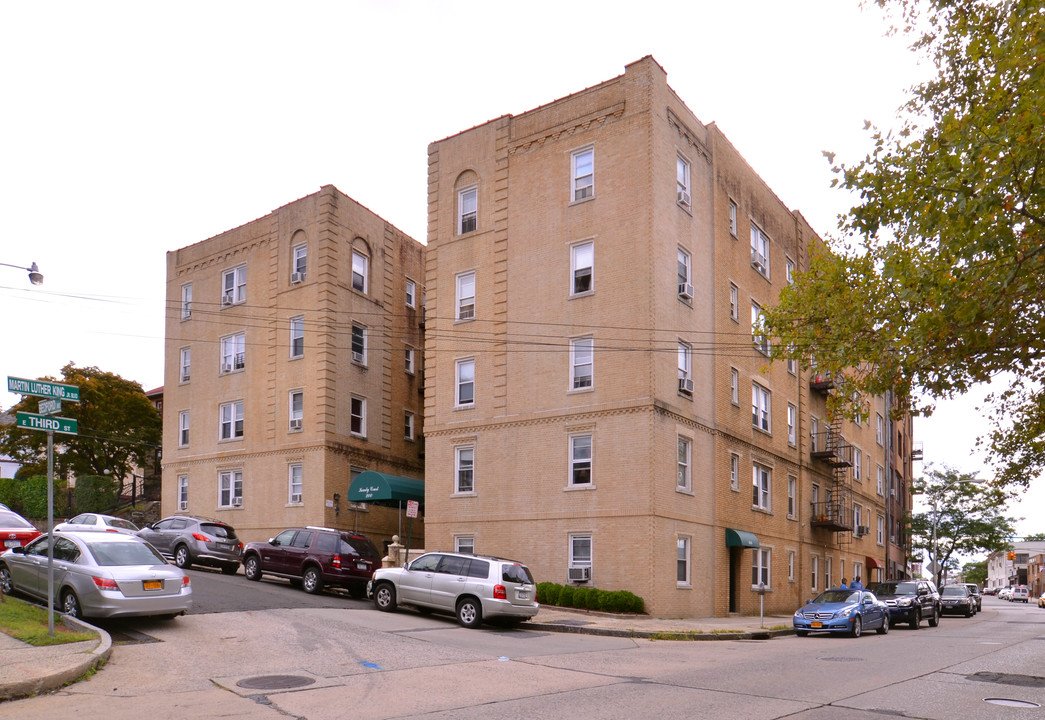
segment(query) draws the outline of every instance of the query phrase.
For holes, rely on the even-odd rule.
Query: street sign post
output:
[[[55,417],[23,412],[16,412],[16,425],[23,428],[78,435],[78,421],[74,419]]]
[[[14,393],[67,400],[75,402],[79,402],[79,388],[73,385],[37,380],[32,380],[8,376],[8,391]]]

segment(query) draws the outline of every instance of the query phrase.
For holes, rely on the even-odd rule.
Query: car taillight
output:
[[[117,583],[111,578],[91,577],[93,581],[98,588],[102,590],[119,590]]]
[[[334,555],[331,561],[333,567],[341,569],[341,559],[340,555]]]
[[[182,583],[181,583],[183,588],[188,587],[190,584],[190,579],[187,575],[182,577]]]
[[[115,529],[111,528],[106,528],[105,532],[119,533],[119,531]]]
[[[193,533],[192,536],[196,540],[204,542],[211,542],[211,538],[205,535],[198,533]]]
[[[493,589],[493,597],[496,599],[507,599],[506,588],[502,585],[495,585]]]

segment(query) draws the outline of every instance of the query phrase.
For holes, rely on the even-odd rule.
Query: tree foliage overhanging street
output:
[[[912,49],[927,56],[937,67],[937,77],[913,88],[908,102],[900,109],[899,130],[871,129],[872,151],[860,161],[835,165],[836,185],[857,195],[860,201],[840,219],[841,236],[811,255],[809,271],[782,292],[779,305],[766,311],[765,322],[781,350],[807,363],[813,355],[819,372],[830,372],[836,381],[832,409],[852,417],[867,410],[860,396],[893,393],[899,412],[931,413],[933,400],[961,393],[1004,374],[1013,384],[987,398],[993,410],[989,432],[982,438],[999,487],[1024,487],[1045,468],[1045,192],[1042,181],[1045,142],[1045,9],[1041,0],[874,0],[876,5],[899,11],[901,29],[913,39]]]

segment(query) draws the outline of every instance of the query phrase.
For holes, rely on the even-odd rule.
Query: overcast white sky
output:
[[[861,11],[858,0],[751,0],[581,4],[412,1],[90,2],[0,4],[0,218],[0,264],[39,265],[46,283],[32,288],[22,271],[0,267],[0,297],[6,329],[0,376],[55,376],[68,361],[118,373],[150,389],[163,383],[165,253],[236,227],[330,183],[418,240],[425,240],[427,144],[504,114],[517,114],[623,73],[625,65],[650,54],[667,70],[669,83],[703,123],[715,122],[787,206],[799,210],[823,236],[834,231],[836,216],[851,204],[843,193],[829,189],[831,174],[821,150],[835,150],[842,161],[864,156],[869,146],[863,120],[889,126],[910,85],[931,72],[908,52],[904,38],[885,38],[886,23],[876,7]],[[957,402],[915,428],[929,462],[948,463],[973,473],[984,469],[964,451],[986,426],[969,402]],[[1045,518],[1045,492],[1040,481],[1016,514]],[[1041,520],[1020,525],[1020,532],[1045,531]],[[0,406],[10,407],[19,397],[4,392]]]

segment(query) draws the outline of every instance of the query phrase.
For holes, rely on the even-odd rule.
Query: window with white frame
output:
[[[758,384],[753,382],[752,385],[752,400],[753,426],[758,429],[767,432],[771,432],[771,398],[769,390]]]
[[[456,311],[455,320],[471,320],[475,318],[475,271],[461,273],[456,276]]]
[[[408,308],[416,308],[416,285],[414,281],[410,279],[406,279],[405,299],[405,303]]]
[[[241,370],[245,367],[245,333],[241,332],[220,338],[220,373],[226,373]]]
[[[732,281],[729,286],[730,298],[730,317],[734,322],[739,322],[739,289]]]
[[[474,535],[456,535],[454,538],[454,544],[455,552],[465,554],[474,554],[475,550]]]
[[[222,306],[229,305],[245,302],[246,278],[246,263],[222,272]]]
[[[788,356],[786,359],[786,367],[788,374],[797,375],[798,369],[798,365],[797,361],[793,356],[794,350],[794,346],[792,345],[788,347]]]
[[[594,149],[589,147],[574,151],[571,155],[572,201],[574,202],[593,197],[594,193],[593,179],[594,175]]]
[[[188,507],[188,495],[189,479],[187,475],[178,475],[178,510],[186,510]]]
[[[677,490],[689,492],[692,488],[691,477],[691,464],[692,442],[690,439],[679,435],[677,439]]]
[[[788,285],[794,285],[794,273],[795,267],[794,262],[791,258],[786,258],[785,267],[785,278]]]
[[[366,437],[366,399],[359,396],[352,396],[350,400],[350,434],[361,437]]]
[[[692,283],[691,268],[691,256],[687,251],[680,247],[677,252],[677,272],[678,294],[681,299],[692,299],[694,292]]]
[[[189,445],[190,415],[190,411],[187,410],[179,412],[179,430],[178,441],[179,447],[185,447]]]
[[[415,374],[415,368],[416,364],[415,357],[415,348],[408,346],[405,349],[405,372],[411,375]]]
[[[811,588],[813,592],[817,592],[819,585],[819,556],[812,556],[811,561]]]
[[[884,468],[879,465],[876,468],[876,491],[878,495],[884,495]]]
[[[570,469],[569,486],[592,486],[593,480],[593,439],[591,434],[571,435],[569,440],[570,454]]]
[[[769,355],[770,349],[769,338],[765,330],[763,309],[758,303],[752,302],[751,307],[751,321],[753,346],[763,354]]]
[[[242,470],[227,470],[219,473],[218,503],[219,507],[225,508],[234,507],[242,505],[243,491]]]
[[[415,438],[414,434],[415,432],[415,414],[409,411],[405,411],[404,416],[404,439],[412,442]]]
[[[771,470],[767,467],[757,463],[753,463],[752,468],[753,469],[752,502],[753,506],[758,509],[767,511],[771,510]]]
[[[577,295],[591,292],[593,288],[594,243],[589,241],[571,246],[571,295]]]
[[[814,416],[810,418],[810,428],[811,452],[817,452],[819,448],[819,419]]]
[[[289,420],[289,431],[299,431],[303,429],[303,390],[300,389],[290,390],[288,398]]]
[[[788,476],[788,484],[787,488],[788,496],[788,503],[787,514],[789,518],[797,518],[797,479],[793,476]]]
[[[797,407],[789,403],[787,407],[787,424],[788,440],[789,444],[793,446],[796,445],[797,435]]]
[[[467,358],[456,361],[456,407],[470,407],[474,405],[475,377],[475,362],[473,358]]]
[[[769,239],[758,226],[751,222],[751,264],[758,272],[768,279],[770,274],[769,255]]]
[[[192,306],[192,283],[186,283],[181,286],[181,319],[184,320],[191,318]]]
[[[739,491],[739,477],[740,457],[735,453],[730,453],[730,486],[732,490]]]
[[[475,230],[477,226],[477,199],[478,195],[477,186],[473,186],[460,190],[458,194],[458,234],[463,234],[471,232]]]
[[[234,401],[236,402],[225,403],[220,405],[220,440],[226,440],[242,438],[244,433],[244,405],[243,401]]]
[[[876,414],[876,443],[881,446],[884,440],[884,422],[883,418],[881,414]]]
[[[692,360],[692,350],[691,345],[682,341],[678,342],[677,358],[679,386],[679,392],[688,395],[692,395],[694,388],[691,372]]]
[[[301,504],[303,496],[303,467],[301,463],[291,463],[288,467],[288,504]]]
[[[863,564],[857,562],[853,562],[853,575],[854,579],[863,578],[862,570]]]
[[[296,316],[290,318],[290,330],[289,334],[290,340],[290,358],[302,358],[304,354],[304,316]]]
[[[876,540],[878,545],[884,545],[884,516],[878,515],[876,519],[877,520],[876,527]]]
[[[815,484],[811,484],[810,502],[811,506],[814,510],[815,513],[818,509],[817,506],[819,502],[819,485]]]
[[[181,383],[186,383],[190,381],[191,373],[191,347],[185,347],[180,349],[180,366],[179,379]]]
[[[677,203],[681,206],[688,209],[691,205],[690,176],[690,162],[680,155],[677,155],[677,168],[676,172],[677,178]]]
[[[736,202],[730,199],[729,204],[729,230],[732,237],[736,238],[738,234],[738,207]]]
[[[795,551],[788,551],[788,580],[792,582],[795,580]]]
[[[752,587],[756,588],[761,584],[767,588],[771,588],[771,549],[759,547],[753,549],[752,580]]]
[[[689,537],[685,536],[677,536],[677,586],[684,587],[690,586],[690,549],[691,541]]]
[[[593,563],[593,556],[592,535],[586,534],[570,534],[569,539],[569,567],[586,567],[591,568]]]
[[[862,451],[858,448],[853,447],[853,477],[856,482],[862,482]]]
[[[593,384],[593,337],[587,337],[570,339],[570,355],[571,377],[570,389],[574,390],[591,388]]]
[[[353,322],[351,333],[351,356],[352,362],[362,365],[367,365],[367,328],[361,324]]]
[[[830,557],[825,557],[825,568],[824,572],[825,578],[825,589],[833,588],[833,573],[832,569],[833,559]]]
[[[297,283],[303,282],[306,278],[307,268],[307,243],[301,243],[293,246],[292,250],[291,271],[291,283]]]
[[[365,294],[368,292],[369,262],[369,257],[358,251],[353,251],[352,256],[352,288]]]
[[[853,508],[853,530],[854,534],[859,533],[859,529],[862,524],[862,509],[860,505],[854,503]]]
[[[730,382],[731,400],[732,404],[738,406],[740,405],[739,398],[739,373],[737,369],[731,367],[730,378]]]
[[[474,484],[474,447],[470,445],[460,446],[455,448],[455,493],[472,493],[475,491]]]

